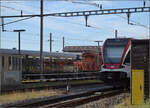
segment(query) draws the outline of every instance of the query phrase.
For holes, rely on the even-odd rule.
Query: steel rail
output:
[[[68,75],[81,74],[99,74],[101,72],[61,72],[59,73],[53,73],[43,74],[43,76],[56,75]],[[32,73],[34,74],[25,74],[22,76],[40,76],[42,74],[36,74]]]
[[[62,84],[57,85],[54,81],[53,84],[55,85],[45,85],[33,87],[29,87],[25,88],[25,87],[20,88],[16,88],[12,90],[10,90],[12,89],[3,91],[1,92],[5,94],[6,93],[19,92],[17,91],[22,92],[29,92],[34,90],[35,91],[45,90],[46,88],[46,90],[49,89],[47,90],[52,89],[62,89],[60,90],[65,89],[66,89],[67,85],[67,82],[65,82]],[[103,85],[103,83],[95,82],[91,83],[85,83],[75,84],[77,83],[73,84],[69,83],[69,84],[72,88],[75,87],[91,86],[94,85]],[[30,84],[35,84],[38,82],[31,82]],[[29,84],[29,82],[27,83]],[[25,82],[24,84],[26,84]]]
[[[126,91],[122,90],[111,90],[113,91],[106,92],[102,92],[99,94],[95,94],[85,97],[83,97],[79,98],[66,101],[54,104],[46,105],[38,108],[50,108],[54,107],[59,108],[73,107],[85,104],[89,102],[98,100],[104,98],[106,98],[117,95],[121,93],[124,93]]]

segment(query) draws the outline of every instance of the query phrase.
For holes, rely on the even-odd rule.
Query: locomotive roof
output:
[[[51,57],[49,56],[56,57],[65,57],[76,58],[77,54],[78,56],[79,54],[72,53],[68,53],[64,52],[66,53],[54,52],[49,53],[51,52],[43,52],[43,56],[46,57]],[[40,51],[25,50],[22,50],[20,51],[21,55],[25,56],[23,55],[36,56],[40,56]],[[0,49],[0,54],[16,55],[18,55],[18,50],[14,49]]]

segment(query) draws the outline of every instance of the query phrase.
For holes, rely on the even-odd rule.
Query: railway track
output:
[[[73,79],[71,80],[87,79],[97,79],[98,77],[96,76],[99,76],[100,72],[60,72],[56,73],[52,73],[46,74],[42,74],[43,79],[46,80],[51,80],[49,81],[53,80],[51,81],[56,80],[56,81],[59,80],[65,80],[69,79],[69,80]],[[23,74],[23,79],[26,80],[28,79],[33,80],[38,80],[36,79],[40,80],[41,74]]]
[[[74,99],[61,102],[53,104],[46,105],[39,108],[47,108],[58,107],[62,108],[69,107],[73,107],[88,103],[89,102],[95,101],[99,99],[110,97],[124,92],[125,91],[119,90],[114,90],[107,92],[103,92],[96,94],[91,95],[86,97],[82,97]]]
[[[40,85],[42,86],[38,86],[34,87],[35,86],[31,87],[26,87],[28,88],[24,87],[20,88],[16,88],[12,90],[13,89],[7,90],[1,92],[5,94],[6,93],[16,92],[14,91],[18,92],[19,91],[20,92],[33,91],[33,90],[36,91],[47,89],[66,89],[67,85],[67,82],[62,83],[64,84],[59,84],[58,86],[57,82],[55,86],[55,84],[51,85],[49,84],[45,85],[43,84],[44,82]],[[79,87],[88,86],[97,85],[104,84],[102,82],[98,82],[86,83],[72,84],[68,81],[69,86],[74,87]],[[30,84],[34,84],[34,85],[38,83],[35,82]],[[29,84],[29,83],[30,82],[26,83]],[[55,83],[54,81],[53,83]],[[24,84],[26,84],[25,82]]]
[[[83,104],[96,100],[106,97],[108,97],[119,94],[120,93],[125,92],[123,88],[121,87],[115,87],[115,88],[112,86],[107,86],[109,85],[97,88],[92,88],[88,90],[83,92],[82,90],[82,92],[67,94],[62,96],[54,97],[49,97],[45,98],[32,101],[21,102],[19,103],[11,104],[3,106],[1,107],[34,107],[43,108],[60,107],[71,107]]]

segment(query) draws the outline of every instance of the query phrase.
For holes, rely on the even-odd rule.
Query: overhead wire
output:
[[[98,7],[98,4],[95,3],[76,2],[76,1],[71,1],[72,3],[79,3],[79,4],[91,5],[96,7]],[[139,25],[139,26],[143,26],[145,28],[149,29],[149,27],[147,27],[147,26],[138,22],[133,20],[129,20],[137,24],[133,24],[133,25]],[[1,6],[7,8],[19,11],[19,10],[11,7],[8,7],[8,6]],[[127,20],[127,18],[119,15],[115,15],[118,16],[124,19]],[[79,24],[79,25],[83,25],[78,23],[73,23],[73,24]],[[10,24],[13,23],[13,22],[7,23],[7,24]],[[19,21],[14,21],[14,24],[15,22],[19,22]],[[31,16],[30,18],[27,18],[28,19],[32,18]],[[91,28],[95,28],[91,26]],[[23,19],[23,20],[26,20],[26,19]],[[13,3],[13,2],[12,3]],[[19,4],[20,5],[20,4]],[[29,12],[29,11],[28,11]],[[21,20],[20,20],[21,21]],[[6,25],[6,24],[5,24]],[[1,26],[1,25],[0,25]],[[96,28],[96,27],[95,27]]]
[[[67,20],[61,20],[63,19],[60,20],[59,18],[58,22],[59,20],[65,22],[67,21],[68,24],[68,22],[72,24],[76,24],[82,26],[86,27],[84,26],[86,25],[82,24],[73,22],[71,22]],[[29,18],[25,18],[27,19],[22,19],[17,21],[13,21],[15,22],[22,21],[22,20],[31,19]],[[100,28],[92,26],[89,27],[91,28],[100,29]],[[10,22],[10,24],[13,23],[13,22]],[[38,35],[39,37],[39,34],[35,34]],[[52,16],[51,18],[53,18]],[[8,22],[7,24],[9,24]],[[87,41],[89,41],[88,39]],[[28,12],[29,12],[29,11],[28,10]],[[30,11],[30,13],[31,13],[31,12]],[[48,16],[48,18],[49,18],[49,17]],[[85,40],[84,39],[84,41],[85,41]]]
[[[29,17],[17,20],[13,21],[3,24],[3,25],[6,25],[18,22],[25,20],[27,20],[33,18],[35,16],[30,16],[32,17]],[[1,7],[2,7],[13,10],[18,11],[22,12],[20,11],[22,11],[26,13],[33,13],[25,10],[21,10],[8,6],[1,5]],[[1,27],[2,25],[2,24],[0,25]],[[12,3],[14,3],[13,1]],[[16,6],[16,3],[15,4]]]
[[[98,4],[96,6],[96,3],[92,4],[94,3],[90,3],[80,2],[71,2],[73,3],[77,3],[85,5],[83,4],[87,5],[90,5],[96,7],[98,7],[99,9]],[[136,23],[132,25],[136,25],[139,26],[137,25],[142,26],[145,28],[150,29],[150,28],[145,25],[138,22],[130,19],[130,21]],[[118,16],[126,20],[127,20],[127,17],[124,17],[120,15],[115,15]]]
[[[147,27],[147,26],[131,19],[130,19],[131,22],[133,22],[133,25],[137,25],[138,26],[139,25],[139,26],[143,26],[144,28],[149,29],[149,27]],[[127,20],[127,18],[120,15],[115,15],[120,17],[124,19]],[[135,23],[135,24],[134,24]]]
[[[78,24],[78,25],[82,25],[83,26],[85,24],[75,23],[75,22],[69,22],[73,24]],[[90,26],[91,28],[95,28],[95,29],[103,29],[98,27]],[[19,21],[14,21],[14,22],[18,22],[23,20],[26,20],[26,19],[21,19]],[[126,18],[119,15],[116,16],[122,17],[122,18],[127,19]],[[68,22],[68,20],[66,20],[66,21],[65,20],[61,20],[61,21],[65,21],[66,22],[67,21]],[[7,23],[8,24],[10,23],[11,24],[11,22]],[[73,38],[72,40],[74,40]],[[29,18],[26,18],[29,19]],[[78,40],[78,39],[75,39]],[[15,9],[15,8],[14,8]],[[18,10],[17,11],[18,11]],[[60,20],[60,19],[59,19]],[[12,22],[13,23],[13,22]],[[111,31],[112,32],[112,31]],[[79,40],[80,40],[80,39]],[[88,41],[89,41],[89,40]],[[92,41],[93,41],[93,40]]]
[[[62,20],[62,19],[60,19],[56,21],[64,21],[66,23],[67,22],[67,23],[76,24],[76,25],[84,26],[85,27],[85,25],[84,24],[76,23],[76,22],[72,22],[67,20]],[[101,29],[97,27],[94,27],[94,26],[90,26],[88,28],[96,28],[96,29]],[[50,18],[54,19],[53,17]],[[10,22],[10,23],[13,23],[13,22]],[[17,20],[16,22],[18,22]],[[46,17],[49,18],[49,17]],[[20,4],[19,4],[20,5]],[[46,9],[45,10],[46,10]],[[29,11],[28,11],[29,12]],[[31,13],[31,12],[30,13]],[[56,18],[55,19],[56,19]],[[26,19],[25,19],[26,20]],[[14,21],[15,22],[15,21]],[[9,23],[8,23],[9,24]],[[112,31],[111,32],[112,32]]]
[[[2,5],[0,6],[8,9],[10,9],[15,11],[19,11],[21,10],[15,9],[15,8]]]
[[[67,21],[67,23],[76,24],[76,25],[84,26],[85,27],[85,25],[83,24],[72,22],[67,20],[63,20],[61,19],[61,20],[59,19],[59,20],[57,20],[57,21],[62,21],[66,23],[66,21]],[[9,22],[3,25],[12,24],[13,23],[25,20],[32,18],[32,17],[29,17],[29,18],[24,18],[24,19],[16,20],[16,21]],[[98,30],[102,30],[102,28],[100,28],[92,25],[92,26],[90,25],[90,26],[88,26],[88,28],[93,28]],[[113,32],[113,29],[112,30],[106,30],[106,29],[103,29],[103,30],[108,31],[112,33]],[[32,13],[28,11],[28,13]],[[54,20],[53,17],[51,17]],[[1,27],[2,25],[0,25]],[[49,18],[49,17],[46,17]],[[20,4],[19,4],[20,5]],[[11,7],[10,8],[11,8]],[[14,8],[15,9],[15,8]],[[27,11],[26,12],[27,12]],[[56,18],[55,18],[56,19]],[[56,21],[56,20],[55,20]]]
[[[34,18],[32,17],[29,17],[25,18],[13,21],[6,23],[0,25],[1,26],[2,26],[14,23],[18,22],[29,19]]]
[[[73,22],[71,22],[67,20],[62,20],[61,18],[61,21],[66,22],[66,21],[72,24],[76,24],[82,26],[86,27],[84,26],[86,25],[82,24]],[[78,41],[76,40],[85,42],[86,41],[93,42],[95,40],[89,40],[83,39],[85,40],[77,39],[73,39],[69,38],[69,40],[73,40]],[[101,29],[99,28],[95,28],[97,27],[89,26],[92,28],[97,29]],[[56,40],[55,38],[55,41],[63,41],[61,40],[56,39],[58,40]],[[35,34],[38,35],[39,37],[39,34]],[[59,18],[58,22],[60,20]],[[26,34],[27,34],[27,33],[26,32]],[[29,33],[28,32],[28,34],[29,34]],[[47,40],[46,39],[46,41],[47,41]]]

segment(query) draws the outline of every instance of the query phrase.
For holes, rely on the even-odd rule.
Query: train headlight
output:
[[[125,66],[121,66],[118,68],[125,68]]]
[[[112,68],[116,67],[112,65],[111,68]]]
[[[103,67],[104,68],[106,68],[105,64]]]

